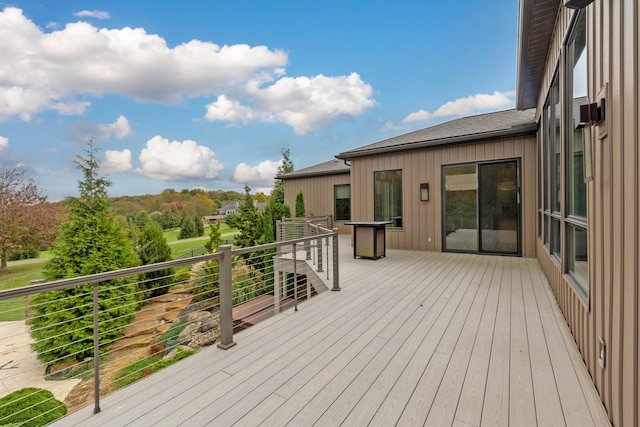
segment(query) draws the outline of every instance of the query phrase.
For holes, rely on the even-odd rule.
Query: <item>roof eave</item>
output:
[[[512,136],[521,136],[535,133],[537,129],[537,124],[533,122],[532,123],[518,126],[511,128],[470,135],[463,135],[433,140],[406,143],[401,145],[368,149],[369,150],[351,151],[343,152],[334,157],[344,160],[349,160],[353,158],[409,150],[456,144],[473,142],[490,139]]]
[[[274,178],[282,180],[304,178],[320,176],[336,175],[345,174],[349,174],[351,169],[342,169],[340,170],[320,171],[305,173],[298,173],[292,172],[291,174],[279,175]]]
[[[519,0],[518,29],[518,41],[516,91],[516,109],[523,110],[537,107],[537,101],[542,83],[545,66],[552,34],[561,4],[561,0]]]

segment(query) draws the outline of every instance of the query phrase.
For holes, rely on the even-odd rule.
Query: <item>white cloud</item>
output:
[[[137,172],[149,177],[165,181],[199,179],[214,179],[224,167],[218,160],[216,154],[209,147],[202,146],[191,140],[180,141],[170,141],[160,136],[155,136],[146,143],[146,148],[142,149],[139,158],[142,167]]]
[[[121,151],[113,150],[105,150],[105,161],[102,163],[101,168],[105,173],[119,173],[129,171],[133,169],[132,160],[132,154],[129,148]]]
[[[274,161],[265,160],[256,166],[251,166],[245,163],[241,163],[236,166],[232,179],[234,181],[240,183],[259,184],[257,185],[267,186],[273,182],[279,168],[282,163],[282,160],[274,162]]]
[[[121,115],[117,118],[115,122],[108,124],[102,124],[98,125],[98,131],[102,139],[107,139],[112,135],[117,139],[121,139],[131,134],[131,128],[128,121],[125,117]]]
[[[224,94],[217,101],[208,105],[206,119],[211,120],[241,122],[245,123],[252,120],[284,123],[292,127],[297,134],[302,135],[330,126],[341,120],[350,120],[354,116],[362,114],[375,105],[375,101],[372,97],[372,87],[363,81],[356,72],[346,76],[329,77],[322,75],[311,77],[283,77],[266,88],[248,87],[249,93],[244,106],[241,99],[231,99]]]
[[[395,125],[392,121],[387,121],[384,125],[381,130],[383,131],[387,131],[396,130],[402,129],[402,126]]]
[[[90,105],[90,97],[113,93],[140,101],[177,104],[186,98],[216,96],[217,100],[207,106],[206,119],[238,125],[254,121],[284,123],[293,128],[297,134],[306,134],[362,114],[375,105],[371,86],[363,81],[357,73],[342,76],[284,77],[288,56],[284,51],[242,44],[221,46],[195,39],[171,48],[160,35],[146,33],[145,29],[124,27],[120,29],[98,28],[86,22],[67,23],[62,29],[45,32],[17,8],[7,7],[0,14],[0,122],[14,116],[27,121],[40,112],[52,110],[64,115],[82,115]],[[82,11],[77,16],[101,17],[100,11]]]
[[[193,40],[171,48],[160,35],[147,34],[143,28],[99,29],[86,22],[69,23],[61,30],[44,32],[19,9],[7,6],[0,14],[0,121],[17,116],[28,122],[33,115],[46,110],[54,110],[62,114],[82,114],[89,104],[85,95],[99,96],[105,93],[114,93],[144,101],[174,104],[181,102],[184,96],[193,97],[215,95],[245,89],[281,76],[289,58],[285,52],[261,46],[236,45],[220,46],[213,43]]]
[[[403,123],[421,122],[430,120],[433,116],[433,114],[421,109],[419,111],[411,113],[402,120]]]
[[[1,136],[0,137],[0,153],[7,149],[8,149],[9,143],[9,139],[5,137]]]
[[[206,106],[207,112],[205,118],[210,121],[222,121],[234,123],[241,122],[246,123],[252,119],[254,115],[250,108],[244,106],[238,101],[229,100],[226,95],[220,95],[216,101]]]
[[[68,131],[71,137],[77,140],[84,141],[94,140],[95,141],[103,141],[108,140],[113,137],[117,139],[122,139],[132,134],[131,128],[127,118],[121,115],[114,122],[106,124],[80,121],[72,125]]]
[[[503,108],[511,107],[515,104],[513,98],[516,92],[507,92],[503,93],[496,91],[492,94],[477,94],[445,103],[432,113],[424,110],[420,110],[407,115],[402,121],[403,123],[424,122],[436,117],[458,116],[475,114],[484,111],[491,111]]]
[[[110,16],[109,12],[96,10],[88,11],[90,10],[85,10],[78,12],[74,13],[75,16],[80,17],[87,17],[99,19],[101,20],[110,18]]]

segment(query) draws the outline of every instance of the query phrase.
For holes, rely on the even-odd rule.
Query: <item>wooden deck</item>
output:
[[[57,425],[226,426],[334,425],[467,426],[602,426],[610,424],[537,262],[533,259],[387,250],[387,257],[377,260],[353,259],[349,241],[341,238],[341,292],[327,292],[299,305],[299,312],[287,311],[235,335],[236,346],[226,351],[211,347],[101,401],[102,412],[93,416],[91,407],[62,419]]]

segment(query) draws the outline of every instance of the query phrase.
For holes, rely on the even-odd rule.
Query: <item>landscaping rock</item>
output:
[[[192,339],[194,334],[196,333],[200,326],[201,325],[195,324],[189,324],[181,331],[178,337],[178,342],[183,345],[187,345]]]

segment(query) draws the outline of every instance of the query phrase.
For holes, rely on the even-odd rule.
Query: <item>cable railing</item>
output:
[[[220,246],[219,252],[143,266],[38,284],[0,291],[0,310],[6,318],[21,318],[25,320],[0,322],[0,425],[15,424],[44,425],[70,412],[93,404],[94,413],[100,412],[101,398],[215,343],[221,350],[235,346],[234,334],[284,310],[297,310],[301,303],[326,290],[340,290],[339,282],[337,229],[331,230],[316,224],[308,224],[300,237],[254,247],[234,249],[231,245]],[[292,231],[283,229],[287,235],[293,235]]]

